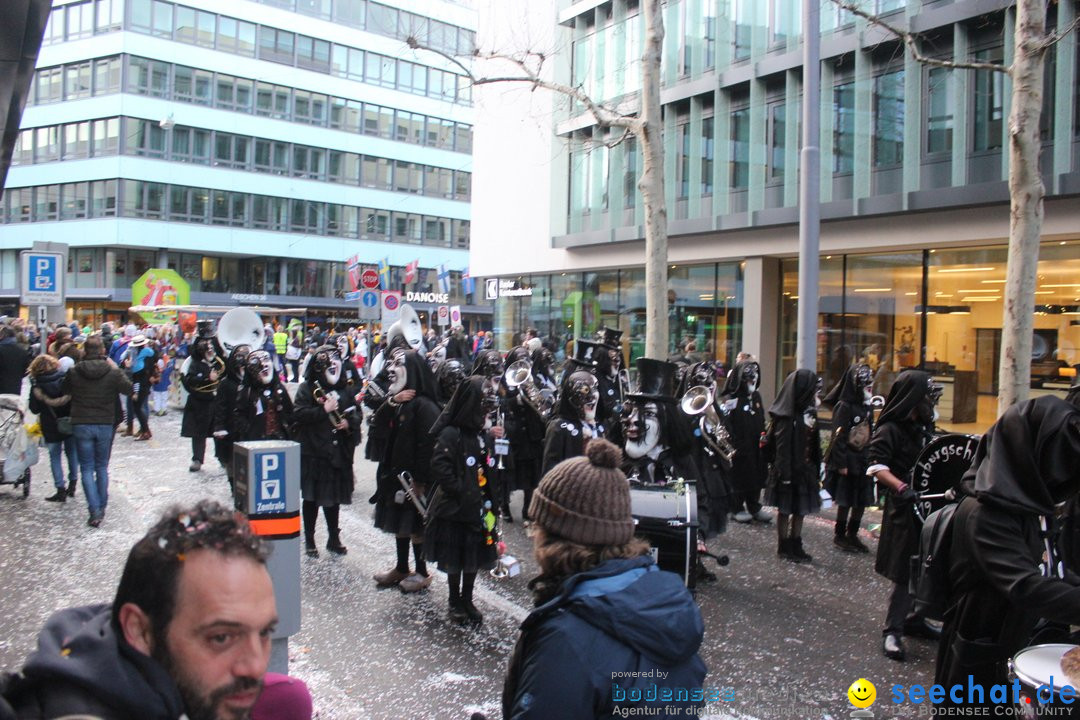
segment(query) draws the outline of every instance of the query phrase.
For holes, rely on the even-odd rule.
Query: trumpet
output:
[[[547,420],[554,406],[554,395],[550,394],[546,398],[543,392],[538,389],[531,373],[532,365],[529,361],[522,359],[512,363],[507,368],[504,374],[504,381],[509,388],[519,388],[529,405],[541,415],[542,419]]]
[[[204,385],[188,387],[188,392],[216,392],[221,379],[225,373],[225,363],[220,354],[216,354],[210,364],[212,371],[218,372],[218,380],[207,381]],[[193,363],[193,359],[189,356],[181,366],[181,375],[186,377],[188,374]]]
[[[692,416],[698,416],[698,428],[709,452],[721,456],[726,462],[730,462],[736,453],[736,449],[731,442],[730,435],[716,411],[713,390],[703,385],[696,385],[687,390],[680,402],[680,407],[685,414]]]
[[[327,396],[327,394],[319,382],[316,380],[313,385],[313,396],[316,401],[322,403]],[[335,410],[328,413],[329,418],[332,424],[336,426],[342,423],[345,419],[344,415],[339,410]]]

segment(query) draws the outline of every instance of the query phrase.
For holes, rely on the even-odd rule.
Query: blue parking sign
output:
[[[255,496],[255,513],[271,513],[284,512],[287,508],[284,494],[285,478],[285,452],[263,452],[258,454],[255,459],[256,467],[256,476],[253,483]]]
[[[59,253],[32,251],[25,251],[21,254],[22,264],[21,278],[22,282],[21,303],[25,305],[62,305],[64,301],[64,276],[63,255]]]

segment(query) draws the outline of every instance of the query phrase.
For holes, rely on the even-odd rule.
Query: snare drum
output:
[[[688,483],[683,486],[683,492],[679,493],[665,486],[635,486],[630,489],[632,513],[636,527],[635,534],[649,541],[652,546],[654,559],[661,568],[679,574],[688,588],[694,589],[698,557],[697,548],[698,515],[696,486]]]
[[[1070,684],[1063,671],[1060,662],[1063,655],[1078,646],[1069,644],[1043,644],[1027,647],[1021,650],[1008,662],[1009,681],[1018,680],[1021,686],[1016,717],[1029,718],[1071,716],[1072,709],[1076,703],[1068,704],[1061,703],[1060,692],[1061,688]],[[1054,691],[1053,702],[1039,703],[1038,688],[1042,686],[1050,687],[1051,679]],[[1049,691],[1044,687],[1042,699],[1046,700]]]

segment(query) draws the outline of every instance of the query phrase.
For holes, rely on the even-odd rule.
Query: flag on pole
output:
[[[362,269],[359,259],[359,255],[354,255],[346,261],[348,277],[351,291],[355,291],[360,290]]]
[[[468,267],[462,271],[462,286],[463,294],[468,295],[474,294],[475,290],[475,282],[469,272]]]
[[[378,261],[378,272],[380,279],[380,285],[381,289],[386,290],[391,289],[389,288],[390,280],[389,276],[390,268],[388,258],[384,258]]]
[[[445,294],[450,294],[450,276],[449,272],[446,268],[445,264],[440,264],[438,267],[438,279],[440,291]]]
[[[415,282],[418,272],[419,258],[406,265],[406,271],[404,281],[405,285]]]

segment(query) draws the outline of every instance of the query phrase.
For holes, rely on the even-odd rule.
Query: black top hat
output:
[[[624,331],[604,326],[598,332],[598,338],[601,344],[611,349],[621,349],[621,337]]]
[[[600,361],[601,353],[605,352],[604,347],[598,342],[582,339],[577,339],[574,342],[575,357],[571,358],[571,362],[580,367],[592,369],[597,367]]]
[[[636,362],[638,387],[636,391],[628,394],[630,398],[673,401],[676,384],[677,365],[669,362],[647,358],[638,358]]]

